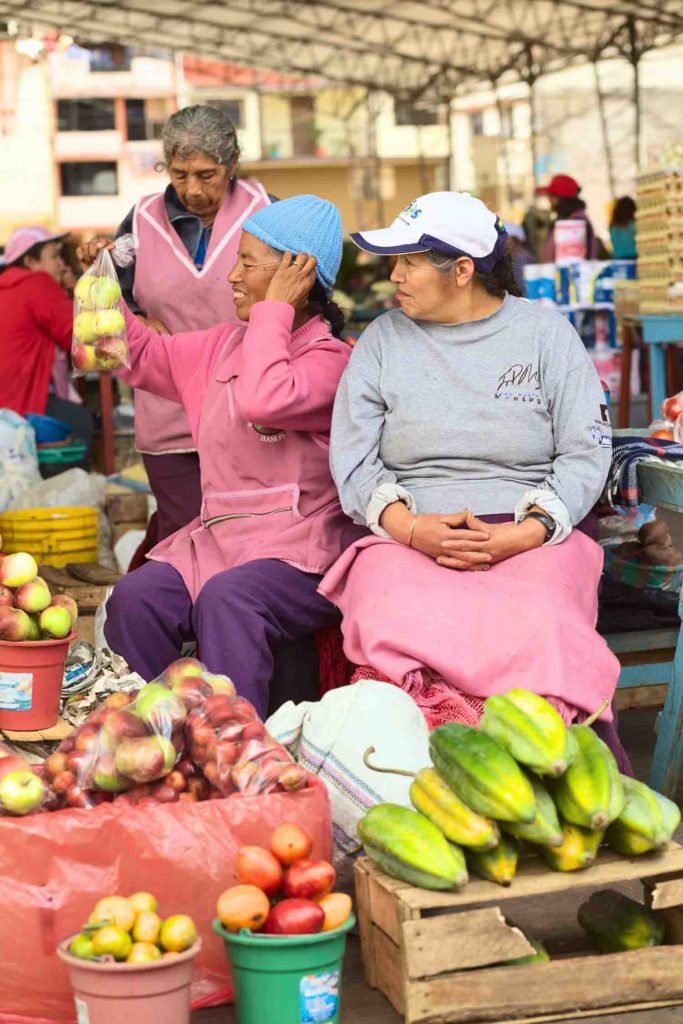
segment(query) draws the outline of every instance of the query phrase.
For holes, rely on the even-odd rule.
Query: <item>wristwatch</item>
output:
[[[546,513],[538,511],[531,511],[520,517],[520,523],[528,519],[533,519],[541,523],[546,528],[546,536],[544,544],[551,540],[555,533],[558,525],[556,520]]]

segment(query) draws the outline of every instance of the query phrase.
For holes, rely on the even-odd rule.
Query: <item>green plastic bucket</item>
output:
[[[352,914],[341,927],[332,931],[312,935],[282,936],[266,936],[244,930],[237,934],[226,931],[218,919],[213,922],[214,931],[223,938],[227,957],[231,967],[237,1024],[338,1024],[339,1019],[342,969],[347,933],[356,923]]]

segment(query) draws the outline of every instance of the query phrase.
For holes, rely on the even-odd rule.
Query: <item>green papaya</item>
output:
[[[410,799],[416,809],[440,828],[446,839],[453,843],[479,850],[491,849],[497,845],[500,837],[499,828],[493,820],[476,813],[460,800],[435,768],[424,768],[417,773],[410,787]]]
[[[569,728],[577,743],[577,754],[564,775],[552,782],[550,789],[560,815],[569,822],[582,827],[602,831],[622,813],[626,799],[623,784],[616,761],[611,751],[590,727],[575,724]]]
[[[580,906],[577,916],[578,922],[598,950],[603,953],[619,952],[650,947],[663,944],[665,936],[665,925],[663,920],[646,907],[615,890],[608,889],[593,893],[587,901]]]
[[[513,966],[534,963],[546,963],[550,961],[550,957],[542,943],[534,938],[525,934],[525,938],[534,947],[535,953],[521,957],[502,962],[504,966]]]
[[[516,837],[538,845],[559,847],[563,841],[563,834],[555,805],[551,796],[543,782],[531,773],[525,773],[534,792],[537,810],[534,818],[530,823],[506,822],[502,826],[505,831]]]
[[[626,796],[626,803],[620,815],[607,829],[606,840],[613,849],[626,856],[634,856],[657,849],[663,849],[669,842],[681,819],[681,812],[675,803],[638,780],[622,775],[622,781]]]
[[[539,852],[550,868],[556,871],[567,872],[584,869],[591,866],[595,861],[599,847],[603,837],[603,833],[566,822],[561,822],[563,837],[563,843],[557,847],[543,846],[539,848]]]
[[[523,689],[511,689],[505,693],[488,697],[484,704],[484,712],[480,721],[480,729],[506,749],[516,761],[540,775],[560,776],[564,773],[571,759],[570,750],[569,732],[560,714],[547,700],[533,692]]]
[[[515,877],[519,855],[519,844],[513,836],[503,834],[498,845],[494,849],[483,851],[465,850],[465,856],[468,869],[473,874],[481,878],[494,882],[503,886],[509,886]]]
[[[533,791],[528,779],[508,752],[485,733],[460,723],[449,723],[435,729],[430,735],[430,755],[435,766],[458,797],[470,808],[482,815],[502,821],[532,822],[536,813],[536,804]]]
[[[450,890],[464,885],[468,879],[464,856],[460,849],[448,843],[437,826],[417,812],[398,805],[386,803],[373,806],[358,823],[358,834],[367,855],[387,874],[421,888],[436,890]]]

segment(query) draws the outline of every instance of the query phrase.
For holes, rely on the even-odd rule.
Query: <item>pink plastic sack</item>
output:
[[[296,792],[282,792],[146,808],[106,804],[92,809],[63,811],[0,822],[0,949],[2,953],[0,1024],[75,1024],[76,1016],[66,968],[54,952],[59,941],[78,930],[99,897],[150,890],[158,899],[161,911],[189,913],[196,922],[203,945],[195,965],[192,993],[193,1008],[218,1005],[233,998],[222,943],[211,929],[218,895],[236,881],[234,867],[239,846],[267,843],[271,830],[285,822],[295,822],[307,829],[314,841],[312,857],[331,860],[331,813],[326,787],[310,776],[306,788]]]

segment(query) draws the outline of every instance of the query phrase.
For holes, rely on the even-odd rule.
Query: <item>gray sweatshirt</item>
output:
[[[387,504],[400,499],[418,513],[454,513],[469,507],[477,515],[515,513],[516,519],[537,503],[559,522],[552,543],[561,542],[595,505],[603,489],[611,459],[611,431],[603,391],[595,369],[576,331],[560,313],[508,295],[500,309],[486,319],[453,325],[410,320],[400,309],[383,314],[367,328],[355,348],[336,395],[331,436],[331,467],[346,514],[384,536],[378,520]]]

